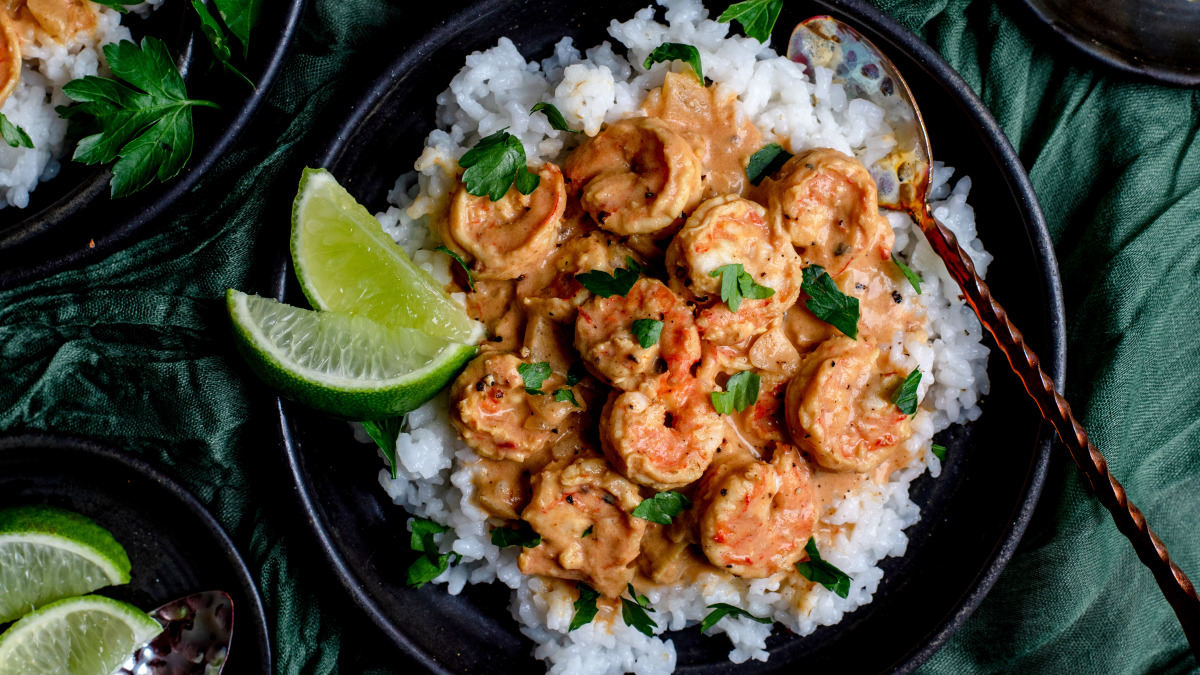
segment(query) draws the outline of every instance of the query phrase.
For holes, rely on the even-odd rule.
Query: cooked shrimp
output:
[[[452,198],[448,218],[441,224],[440,233],[446,244],[470,260],[473,272],[481,279],[513,279],[540,268],[555,247],[566,203],[563,176],[557,166],[546,162],[538,171],[539,185],[530,195],[523,195],[514,186],[498,201],[494,202],[487,196],[475,196],[468,193],[465,185],[460,184]]]
[[[20,81],[22,66],[21,41],[14,18],[6,11],[0,10],[0,105],[1,107]]]
[[[650,234],[665,229],[696,206],[702,193],[700,161],[688,141],[657,118],[639,117],[618,121],[574,151],[565,162],[564,169],[573,193],[578,193],[582,207],[602,228],[621,235]]]
[[[801,272],[800,261],[788,237],[779,227],[767,223],[765,208],[732,194],[707,200],[696,209],[668,247],[666,263],[671,288],[685,297],[715,304],[701,312],[697,324],[703,338],[721,344],[732,344],[762,332],[796,302],[800,292]],[[737,313],[720,301],[723,275],[711,276],[721,267],[738,263],[757,283],[773,290],[774,294],[764,299],[743,299]]]
[[[577,308],[593,296],[574,276],[594,270],[611,273],[614,269],[627,267],[626,258],[631,257],[640,264],[643,259],[614,235],[600,231],[593,231],[569,239],[558,247],[551,262],[523,278],[517,283],[517,295],[530,312],[558,322],[569,323],[575,321]]]
[[[625,296],[595,297],[580,307],[575,325],[575,347],[584,358],[590,370],[603,380],[621,389],[632,390],[647,379],[665,373],[684,375],[701,358],[700,342],[690,308],[663,283],[650,277],[638,280]],[[659,339],[648,347],[642,347],[632,331],[633,322],[639,319],[655,320],[663,323]]]
[[[763,181],[754,197],[767,205],[769,218],[789,235],[806,265],[818,264],[833,276],[839,275],[855,260],[874,250],[883,260],[889,257],[894,235],[889,223],[879,214],[876,185],[866,168],[857,160],[834,150],[821,148],[807,151],[790,159],[776,175]]]
[[[694,496],[693,510],[699,512],[699,535],[701,547],[711,563],[735,575],[746,578],[763,578],[789,568],[803,556],[805,544],[811,535],[817,515],[810,471],[806,462],[794,447],[778,444],[769,463],[744,455],[712,465],[701,481]]]
[[[26,0],[25,4],[30,13],[44,31],[58,41],[63,42],[69,39],[79,32],[90,31],[96,26],[96,11],[87,0]]]
[[[520,462],[548,447],[556,434],[553,426],[572,410],[569,402],[556,402],[549,396],[538,396],[527,393],[524,381],[517,368],[524,362],[513,354],[497,353],[484,353],[472,360],[451,386],[450,397],[451,420],[465,442],[481,456],[490,459],[506,459]],[[553,375],[542,384],[544,391],[551,391],[563,378],[559,375]]]
[[[712,407],[709,397],[694,380],[683,384],[668,385],[663,377],[661,387],[646,386],[642,391],[618,393],[614,391],[601,414],[600,427],[602,447],[610,463],[630,480],[659,490],[669,490],[681,487],[698,479],[709,465],[723,438],[724,428],[721,418]]]
[[[760,372],[760,387],[758,397],[755,402],[744,410],[733,414],[748,437],[746,440],[757,446],[764,446],[773,441],[783,442],[786,438],[783,417],[783,406],[787,385],[790,378],[778,373]]]
[[[788,385],[785,402],[785,419],[794,441],[824,467],[836,471],[869,471],[889,456],[891,450],[912,434],[910,419],[889,401],[891,394],[905,376],[891,367],[879,350],[864,341],[856,341],[842,335],[827,340],[805,358],[798,373]]]
[[[533,499],[520,514],[543,539],[539,546],[522,550],[519,560],[520,572],[584,581],[606,596],[618,597],[632,579],[634,568],[630,563],[638,556],[647,521],[629,515],[642,502],[638,487],[611,470],[603,459],[594,456],[577,458],[564,466],[547,468],[532,478]]]

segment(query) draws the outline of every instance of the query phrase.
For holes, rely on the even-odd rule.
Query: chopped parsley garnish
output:
[[[804,304],[817,318],[830,324],[852,339],[857,339],[859,314],[859,301],[855,297],[842,293],[828,273],[820,265],[812,265],[803,269],[802,291],[810,297]]]
[[[589,525],[583,532],[580,536],[581,538],[585,538],[592,534],[595,526]]]
[[[423,554],[410,565],[407,571],[407,585],[418,588],[431,581],[444,572],[452,563],[452,558],[455,562],[462,557],[456,552],[439,554],[437,545],[434,541],[434,535],[448,531],[450,528],[425,518],[414,518],[410,520],[412,533],[410,545],[412,550]]]
[[[778,171],[793,155],[784,150],[779,143],[770,143],[753,154],[748,161],[746,168],[746,174],[752,185],[758,186],[762,180]]]
[[[242,54],[244,59],[248,54],[250,31],[257,22],[263,0],[213,0],[219,14],[229,31],[242,44]]]
[[[761,379],[759,375],[749,371],[742,371],[731,376],[726,384],[724,392],[713,392],[710,396],[714,407],[720,414],[732,414],[735,410],[741,412],[756,402],[759,394]]]
[[[743,609],[727,603],[716,603],[708,606],[708,608],[713,610],[702,621],[700,627],[701,633],[706,632],[725,616],[744,617],[763,624],[771,624],[775,622],[772,619],[759,617],[755,616]]]
[[[518,521],[516,528],[498,527],[491,531],[491,543],[501,548],[516,546],[527,548],[533,548],[541,544],[541,538],[526,521]]]
[[[229,38],[221,24],[204,3],[203,0],[191,0],[191,4],[199,19],[201,29],[209,44],[212,54],[224,68],[238,77],[254,88],[253,82],[232,65],[231,61],[233,56]],[[237,0],[221,0],[218,4],[218,13],[221,13],[220,4],[243,4]]]
[[[597,613],[597,601],[600,596],[599,592],[582,582],[577,582],[576,587],[580,596],[573,604],[575,612],[569,627],[569,632],[589,623],[593,620]]]
[[[533,364],[522,363],[517,366],[518,373],[522,379],[527,393],[533,395],[544,395],[540,388],[546,378],[550,377],[552,370],[549,362],[538,362]]]
[[[214,101],[188,99],[184,82],[164,42],[156,38],[146,36],[139,45],[126,40],[105,45],[103,50],[115,79],[88,76],[68,82],[63,88],[64,95],[79,103],[70,107],[60,106],[55,109],[61,117],[74,119],[81,115],[93,118],[87,126],[99,128],[100,132],[81,138],[72,158],[84,164],[102,164],[117,160],[112,169],[111,194],[114,198],[127,195],[146,187],[152,180],[166,181],[178,174],[191,156],[194,136],[191,108],[198,106],[220,108]]]
[[[851,578],[836,567],[821,559],[814,538],[810,537],[805,549],[809,556],[809,561],[796,563],[796,567],[800,574],[810,581],[820,584],[840,597],[845,599],[848,595]]]
[[[440,245],[433,250],[442,252],[455,259],[465,272],[470,290],[474,291],[475,287],[472,273],[465,261],[461,256],[444,245]]]
[[[932,444],[931,449],[932,453],[940,460],[938,461],[944,461],[946,456],[947,448],[939,444]]]
[[[0,137],[10,146],[15,148],[21,146],[28,148],[34,148],[33,141],[25,130],[21,127],[13,124],[0,112]]]
[[[718,18],[718,22],[725,23],[735,19],[742,24],[745,34],[765,44],[769,41],[771,33],[781,11],[783,0],[747,0],[730,5]]]
[[[397,476],[396,447],[398,436],[402,430],[404,419],[403,415],[379,421],[365,421],[361,423],[367,433],[383,452],[391,470],[391,476],[394,480]]]
[[[583,361],[578,361],[571,365],[566,376],[566,385],[572,387],[582,381],[588,374],[586,367]]]
[[[577,401],[572,390],[567,388],[560,388],[554,392],[553,400],[560,402],[570,402],[574,407],[578,408],[582,407]]]
[[[96,4],[111,8],[123,14],[129,11],[126,5],[132,5],[139,4],[140,0],[91,0]]]
[[[650,618],[647,612],[656,612],[648,606],[648,598],[637,594],[631,584],[627,584],[629,594],[632,599],[621,596],[623,622],[647,636],[653,636],[652,628],[657,627],[657,623]]]
[[[709,273],[710,277],[721,277],[721,284],[720,288],[721,300],[725,302],[731,311],[737,312],[743,299],[765,299],[774,295],[775,291],[754,281],[753,277],[745,271],[742,264],[728,264],[720,267]]]
[[[626,256],[626,268],[616,268],[612,274],[597,270],[578,274],[574,277],[589,291],[601,297],[607,298],[614,295],[625,296],[637,281],[640,276],[642,269],[631,256]]]
[[[921,286],[920,288],[921,278],[914,271],[896,257],[894,251],[892,254],[892,260],[898,267],[913,287],[917,294],[921,294]]]
[[[583,132],[571,129],[560,111],[552,104],[544,102],[539,102],[531,108],[530,113],[542,112],[546,117],[550,123],[553,129],[578,134]]]
[[[893,392],[891,396],[890,401],[898,407],[903,414],[907,415],[913,415],[916,411],[918,406],[917,393],[918,388],[921,378],[921,373],[919,369],[915,369],[908,374],[903,382]]]
[[[678,60],[687,62],[700,82],[704,84],[700,55],[696,47],[688,44],[667,42],[658,46],[648,55],[643,64],[643,68],[648,70],[653,64]]]
[[[639,344],[643,349],[647,349],[658,343],[664,325],[663,321],[651,319],[635,319],[632,324],[632,332]]]
[[[515,185],[522,194],[531,194],[539,184],[539,177],[528,170],[524,148],[520,140],[506,131],[507,127],[482,139],[461,157],[458,163],[465,171],[461,179],[469,194],[476,196],[488,196],[491,201],[499,201],[507,192],[510,187]]]
[[[643,500],[632,512],[632,516],[664,525],[670,525],[675,517],[682,511],[691,507],[691,500],[682,494],[670,491],[656,493],[653,497]]]

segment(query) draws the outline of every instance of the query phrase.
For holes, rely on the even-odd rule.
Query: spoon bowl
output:
[[[227,660],[231,644],[234,621],[233,602],[229,595],[221,591],[207,591],[186,596],[167,603],[150,612],[150,616],[163,625],[164,631],[139,649],[113,675],[220,675]]]

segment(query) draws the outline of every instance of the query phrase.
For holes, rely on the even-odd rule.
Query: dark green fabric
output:
[[[347,108],[347,100],[394,50],[429,24],[382,0],[312,0],[293,52],[264,109],[240,143],[149,238],[93,266],[0,294],[0,429],[49,429],[89,436],[133,451],[180,477],[215,512],[245,553],[260,582],[273,626],[279,673],[397,673],[413,669],[350,605],[318,556],[297,515],[271,430],[271,400],[232,353],[221,299],[225,288],[265,289],[263,259],[286,234],[288,206],[300,170]],[[981,95],[1026,163],[1046,213],[1062,265],[1069,329],[1068,396],[1130,493],[1185,570],[1200,579],[1200,440],[1200,333],[1195,327],[1200,301],[1200,92],[1149,85],[1098,71],[1037,29],[1014,0],[876,0],[877,4],[936,47]],[[1169,608],[1105,512],[1088,496],[1065,455],[1058,453],[1034,520],[1014,559],[974,616],[925,667],[926,672],[1174,673],[1199,671]]]

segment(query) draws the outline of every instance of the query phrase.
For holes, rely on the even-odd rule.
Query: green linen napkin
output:
[[[289,61],[255,122],[233,151],[144,240],[88,268],[61,274],[0,294],[0,430],[48,429],[88,436],[137,453],[182,480],[220,519],[247,556],[265,596],[279,673],[399,673],[413,666],[344,599],[299,521],[271,429],[271,400],[233,354],[223,307],[224,288],[265,289],[263,260],[287,232],[288,206],[298,175],[366,81],[429,22],[414,20],[403,4],[381,0],[311,0]],[[1013,0],[875,0],[876,4],[935,46],[982,97],[1020,153],[1041,199],[1061,260],[1069,323],[1068,396],[1119,477],[1185,571],[1200,580],[1200,366],[1196,315],[1200,307],[1200,92],[1156,86],[1101,72],[1051,38]],[[1123,673],[1200,671],[1166,602],[1102,508],[1088,495],[1065,454],[1057,453],[1036,515],[1015,557],[979,610],[923,670],[932,673],[1052,672]],[[451,74],[460,64],[434,64]]]

